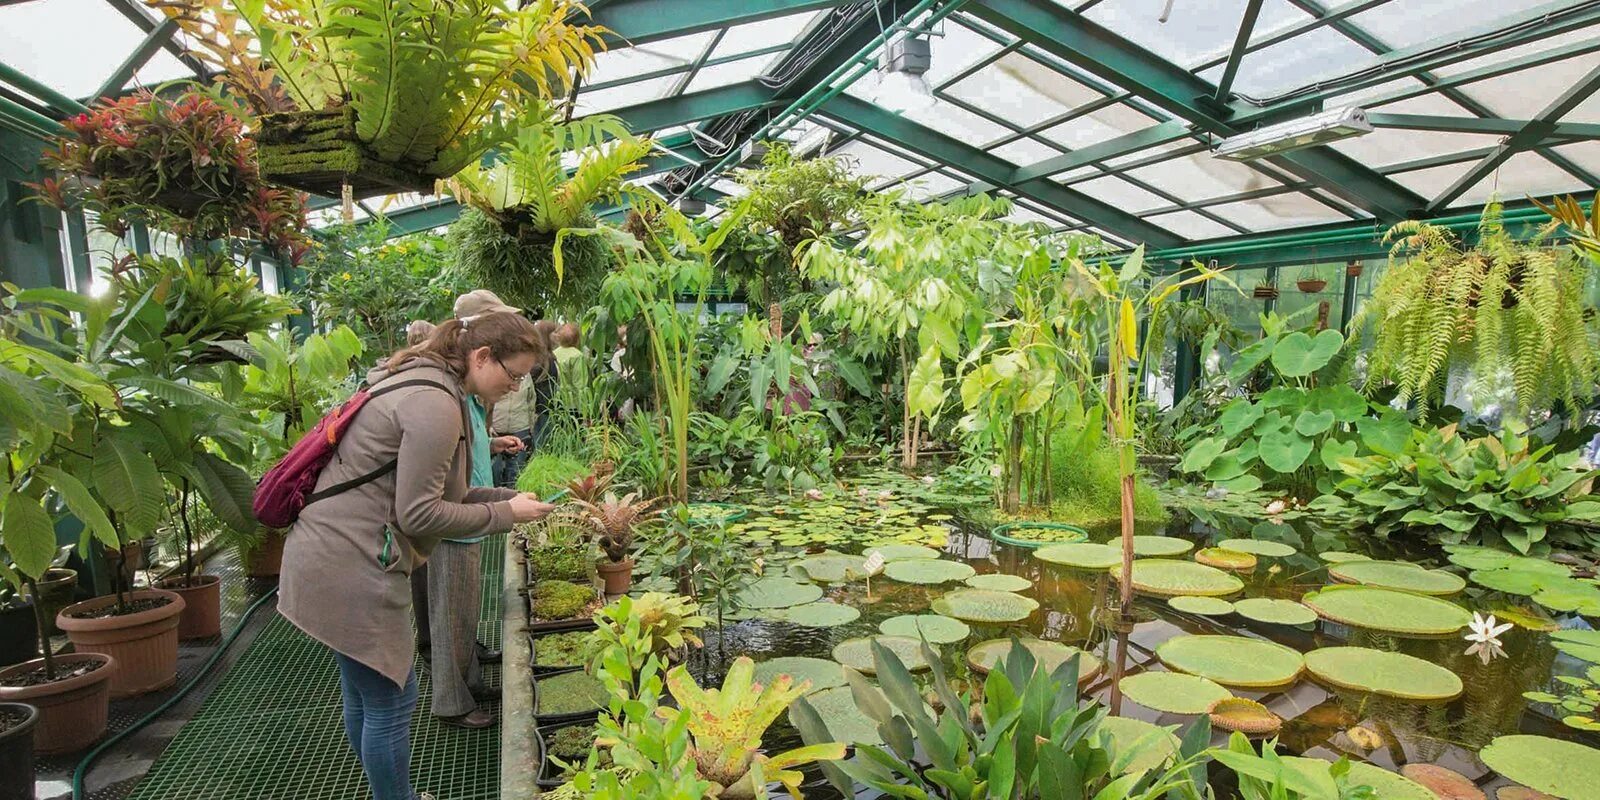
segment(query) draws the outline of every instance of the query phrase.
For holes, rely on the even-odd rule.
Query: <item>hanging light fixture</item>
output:
[[[935,99],[925,76],[931,64],[931,45],[927,36],[904,36],[888,45],[880,60],[879,79],[873,99],[880,106],[893,113],[902,114],[927,108],[934,104]]]

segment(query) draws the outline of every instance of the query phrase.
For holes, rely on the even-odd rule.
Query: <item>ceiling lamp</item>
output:
[[[1373,128],[1364,110],[1358,107],[1343,107],[1268,126],[1226,138],[1219,143],[1214,152],[1216,156],[1238,161],[1247,161],[1363,135],[1371,132]]]
[[[879,80],[873,99],[881,107],[893,113],[902,114],[931,107],[936,101],[925,76],[931,64],[931,44],[926,36],[908,36],[892,42],[885,51],[880,61]]]

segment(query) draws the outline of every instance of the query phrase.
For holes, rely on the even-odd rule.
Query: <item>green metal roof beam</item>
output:
[[[1153,105],[1195,125],[1202,132],[1228,136],[1240,130],[1218,115],[1237,106],[1231,103],[1219,110],[1214,100],[1215,86],[1078,14],[1044,0],[979,0],[967,8],[969,13],[1016,36],[1028,39],[1040,48],[1097,77],[1130,90]],[[1399,220],[1424,204],[1424,199],[1345,155],[1324,147],[1315,147],[1264,159],[1279,168],[1309,181],[1376,217]]]
[[[1555,130],[1556,122],[1600,89],[1600,64],[1547,105],[1534,119],[1529,121],[1518,131],[1431,201],[1426,208],[1430,213],[1445,207],[1496,169],[1513,155],[1535,147]]]
[[[609,111],[605,113],[621,118],[632,131],[651,131],[669,128],[727,114],[763,107],[773,103],[772,92],[755,80],[708,90],[660,99]]]
[[[89,108],[76,100],[59,93],[50,87],[26,74],[0,61],[0,82],[7,84],[40,101],[51,110],[64,116],[71,116],[86,112]]]
[[[1377,107],[1527,69],[1600,51],[1600,37],[1590,40],[1528,55],[1446,77],[1439,78],[1428,84],[1381,94],[1364,100],[1363,105],[1369,107]]]
[[[1218,104],[1225,103],[1228,99],[1241,62],[1247,49],[1264,0],[1248,0],[1244,10],[1236,38],[1213,97]]]
[[[1368,115],[1368,119],[1375,127],[1430,131],[1458,132],[1503,135],[1514,135],[1530,124],[1531,120],[1516,120],[1493,118],[1483,118],[1373,112]],[[1567,123],[1557,122],[1551,132],[1549,138],[1600,139],[1600,124],[1586,123]]]
[[[865,131],[932,160],[955,166],[983,180],[998,184],[1047,206],[1059,209],[1125,239],[1146,242],[1159,247],[1175,246],[1183,241],[1164,229],[1146,222],[1113,206],[1045,179],[1010,183],[1015,166],[986,152],[847,94],[840,94],[824,102],[817,111],[842,123]]]
[[[1114,158],[1187,138],[1192,134],[1187,124],[1177,121],[1168,121],[1091,145],[1017,169],[1011,175],[1010,182],[1023,182],[1062,173],[1095,162]]]
[[[664,39],[840,5],[843,0],[692,0],[688,2],[664,2],[660,0],[612,0],[593,8],[592,21],[613,31],[606,38],[608,46],[613,47],[644,44]]]
[[[147,64],[154,54],[166,46],[178,31],[178,24],[174,18],[166,18],[147,34],[144,40],[102,84],[95,92],[95,97],[100,98],[118,95],[138,71]]]

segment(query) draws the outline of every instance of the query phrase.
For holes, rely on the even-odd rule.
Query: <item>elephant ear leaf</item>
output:
[[[1274,367],[1283,375],[1289,377],[1302,377],[1310,375],[1328,364],[1343,346],[1343,336],[1334,330],[1328,329],[1320,332],[1314,337],[1298,331],[1283,337],[1272,351],[1271,359]]]
[[[1312,442],[1292,429],[1281,429],[1269,432],[1261,437],[1258,454],[1262,462],[1275,471],[1282,473],[1291,473],[1303,464],[1312,450]]]
[[[1185,455],[1179,469],[1185,472],[1198,472],[1207,469],[1222,453],[1226,447],[1226,440],[1219,437],[1207,437],[1194,443]]]

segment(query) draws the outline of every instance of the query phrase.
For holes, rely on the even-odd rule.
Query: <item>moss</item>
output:
[[[597,749],[595,745],[596,731],[594,725],[574,725],[558,729],[555,733],[545,737],[546,758],[553,759],[550,770],[563,780],[571,777],[578,771],[573,767],[581,768],[586,765],[590,752]],[[598,749],[597,767],[603,769],[612,765],[609,748]],[[569,765],[564,768],[554,761]]]
[[[544,667],[558,667],[581,666],[589,659],[591,631],[575,631],[543,636],[534,640],[533,647],[535,657],[534,665]]]
[[[535,618],[543,620],[559,620],[571,618],[583,611],[594,600],[595,592],[593,587],[580,585],[561,580],[541,580],[536,584],[532,593],[533,600],[532,613]]]
[[[587,464],[569,456],[547,453],[540,453],[532,456],[518,478],[517,487],[519,491],[536,493],[543,497],[549,496],[569,482],[588,473],[590,469]]]
[[[587,712],[606,707],[610,696],[601,682],[581,671],[576,671],[540,678],[537,682],[538,704],[535,710],[536,717]]]
[[[556,544],[528,549],[528,562],[532,565],[537,577],[542,580],[555,580],[573,582],[583,582],[592,578],[592,561],[588,541],[575,544]]]

